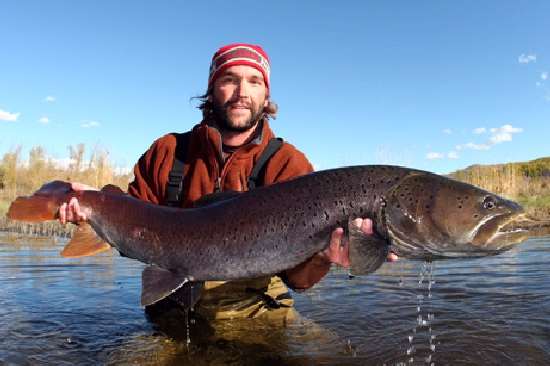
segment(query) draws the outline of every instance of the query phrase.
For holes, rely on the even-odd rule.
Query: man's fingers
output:
[[[61,224],[66,224],[66,209],[67,203],[64,203],[60,206],[59,211],[59,219]]]
[[[75,197],[72,197],[68,203],[64,203],[60,206],[59,211],[59,220],[61,224],[65,224],[68,222],[73,222],[75,223],[79,221],[86,221],[87,219],[86,213],[81,210],[80,205],[78,201]]]
[[[348,267],[349,265],[349,246],[347,242],[344,238],[344,232],[343,228],[337,228],[332,232],[329,246],[323,253],[327,256],[329,261],[333,263],[337,264],[341,266]]]
[[[334,249],[338,249],[341,245],[344,232],[343,228],[338,227],[334,230],[331,235],[330,243],[330,247]]]
[[[369,235],[374,233],[373,228],[373,222],[371,219],[367,218],[363,219],[364,218],[357,218],[352,221],[352,225],[353,225],[360,229],[365,234]]]
[[[71,188],[76,191],[89,190],[98,190],[97,188],[90,186],[89,185],[77,182],[72,182],[71,184]]]
[[[373,222],[372,220],[367,218],[367,219],[362,220],[361,227],[362,232],[369,235],[374,233],[373,228]]]
[[[74,197],[70,199],[69,205],[71,209],[72,219],[72,221],[84,221],[86,220],[86,216],[84,212],[82,212],[78,201],[75,197]]]
[[[394,262],[398,261],[399,258],[394,252],[390,251],[387,255],[387,261],[390,262]]]

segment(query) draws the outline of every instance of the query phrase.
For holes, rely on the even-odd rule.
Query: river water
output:
[[[155,322],[139,306],[141,263],[113,254],[105,254],[83,259],[63,259],[58,254],[65,242],[61,240],[0,236],[0,296],[0,365],[84,365],[88,364],[193,365],[534,365],[550,365],[550,237],[534,238],[514,250],[495,257],[427,263],[402,260],[397,263],[387,263],[373,275],[349,279],[345,271],[336,268],[319,284],[304,293],[294,293],[299,319],[284,326],[251,320],[206,324],[187,320],[184,313]]]

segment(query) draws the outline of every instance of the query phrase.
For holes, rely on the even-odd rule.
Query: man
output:
[[[276,107],[270,98],[270,66],[268,56],[260,46],[246,44],[232,44],[220,48],[213,56],[210,68],[207,92],[202,98],[203,121],[191,129],[183,156],[182,207],[192,207],[196,201],[209,194],[226,191],[244,191],[248,189],[248,179],[254,166],[274,135],[269,125],[269,118],[276,114]],[[349,266],[347,245],[342,241],[344,229],[338,228],[332,233],[329,247],[295,268],[286,271],[276,276],[245,281],[223,282],[207,282],[196,310],[207,318],[257,317],[270,311],[282,312],[293,304],[285,284],[295,290],[304,290],[314,285],[328,272],[332,263]],[[150,149],[143,154],[134,168],[135,180],[129,184],[128,193],[137,198],[157,204],[167,204],[167,188],[170,174],[178,146],[176,135],[168,134],[154,142]],[[312,172],[313,168],[305,156],[291,144],[284,142],[265,164],[262,179],[264,185],[280,182]],[[60,209],[61,222],[82,219],[77,203],[74,199]],[[354,222],[367,234],[372,233],[372,220],[359,218]]]

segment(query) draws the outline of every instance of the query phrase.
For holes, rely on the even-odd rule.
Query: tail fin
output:
[[[70,183],[59,181],[54,181],[44,185],[30,197],[19,197],[11,203],[7,215],[9,219],[21,221],[34,222],[53,220],[57,218],[59,208],[62,202],[68,201],[68,194],[71,190]]]
[[[29,197],[18,197],[10,206],[7,215],[8,218],[12,220],[32,222],[38,222],[52,220],[56,219],[59,206],[55,204],[51,197],[41,196],[33,196]]]

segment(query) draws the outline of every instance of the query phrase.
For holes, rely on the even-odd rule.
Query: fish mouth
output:
[[[529,236],[529,231],[522,228],[520,223],[526,220],[523,211],[496,215],[486,220],[478,227],[474,231],[471,235],[471,239],[463,243],[429,243],[419,246],[400,240],[394,237],[394,241],[389,249],[399,256],[411,259],[432,259],[455,258],[482,257],[495,255],[511,249],[515,246],[526,240]]]
[[[475,246],[479,246],[480,250],[489,250],[504,251],[524,241],[527,237],[528,231],[518,226],[517,223],[525,219],[525,212],[515,212],[497,216],[491,219],[478,230],[472,242]]]

